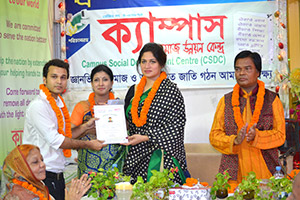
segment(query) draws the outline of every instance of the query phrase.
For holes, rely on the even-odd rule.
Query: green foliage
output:
[[[260,179],[256,179],[256,174],[253,172],[249,172],[247,176],[242,181],[239,185],[237,190],[235,192],[233,197],[229,197],[228,199],[230,199],[243,200],[245,195],[247,195],[248,192],[253,192],[256,200],[257,194],[259,194],[260,189],[259,188],[261,180]]]
[[[88,195],[89,197],[92,196],[92,197],[97,199],[98,200],[105,200],[109,198],[110,197],[114,197],[115,193],[115,184],[121,182],[127,182],[131,179],[130,178],[129,176],[125,176],[121,173],[119,172],[118,168],[114,167],[113,169],[106,170],[106,171],[102,168],[98,169],[98,173],[92,172],[90,173],[90,177],[93,178],[91,182],[92,186]]]
[[[145,183],[142,177],[137,177],[137,181],[136,182],[133,186],[133,193],[131,197],[131,199],[159,199],[156,195],[159,190],[163,190],[164,194],[164,196],[160,199],[166,199],[168,198],[169,190],[174,184],[173,180],[174,178],[174,172],[178,172],[178,169],[174,169],[168,170],[169,169],[165,169],[161,172],[155,170],[151,170],[152,176],[149,181]]]
[[[256,176],[254,172],[249,172],[245,179],[242,180],[237,189],[232,197],[228,197],[227,199],[232,200],[241,200],[245,199],[245,194],[246,196],[247,191],[253,191],[254,193],[254,199],[257,200],[263,200],[280,199],[284,200],[287,198],[285,197],[279,197],[283,192],[290,193],[292,190],[292,181],[286,178],[278,179],[273,178],[275,177],[271,177],[266,184],[267,188],[262,188],[261,182],[263,182],[259,179],[256,179]]]
[[[283,193],[287,193],[288,195],[291,191],[292,193],[292,181],[285,177],[280,179],[275,179],[273,175],[270,179],[270,182],[267,184],[271,190],[270,192],[270,196],[272,195],[274,197],[278,199],[280,198],[280,199],[284,200],[287,198],[285,197],[281,197],[279,196]]]
[[[221,189],[225,189],[224,188],[228,190],[228,188],[232,188],[231,187],[228,183],[228,182],[231,177],[226,169],[223,173],[218,173],[216,176],[216,181],[214,182],[210,192],[211,196],[212,199],[216,199],[216,194],[217,190]]]

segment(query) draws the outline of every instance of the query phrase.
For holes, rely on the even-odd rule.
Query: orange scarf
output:
[[[94,117],[94,109],[95,101],[94,96],[95,98],[95,93],[93,92],[91,93],[90,94],[88,100],[88,101],[90,105],[90,109],[92,117]],[[115,99],[114,94],[111,92],[109,92],[109,99]]]
[[[147,97],[144,102],[140,115],[140,118],[138,115],[138,107],[140,99],[141,95],[142,96],[145,85],[147,80],[145,76],[143,76],[138,85],[136,90],[135,95],[132,102],[132,106],[131,110],[132,118],[133,123],[138,127],[140,127],[144,125],[146,123],[147,119],[147,115],[152,102],[155,96],[157,91],[159,88],[162,81],[167,78],[167,74],[164,72],[162,72],[158,78],[155,81]]]
[[[15,179],[12,180],[13,183],[21,186],[26,189],[30,191],[39,197],[40,200],[47,200],[51,198],[46,198],[42,192],[38,190],[37,189],[37,188],[27,182],[23,181],[25,182]]]
[[[58,95],[61,100],[62,101],[64,106],[62,109],[63,114],[65,119],[65,132],[64,129],[64,122],[63,117],[59,108],[56,103],[55,99],[52,96],[48,88],[43,84],[41,84],[40,87],[40,89],[44,92],[47,97],[47,99],[52,108],[56,115],[58,123],[58,133],[59,133],[65,136],[65,137],[72,138],[71,126],[71,122],[69,113],[65,103],[61,95]],[[71,150],[69,149],[63,149],[64,156],[66,157],[70,157],[71,155]]]
[[[257,95],[257,99],[255,104],[255,108],[250,122],[247,128],[247,132],[249,131],[250,127],[251,127],[256,123],[259,121],[259,116],[260,116],[264,101],[265,89],[265,85],[263,81],[257,80],[258,86],[259,86]],[[242,116],[239,105],[240,105],[239,98],[239,94],[240,86],[237,84],[236,84],[233,89],[232,99],[232,103],[234,114],[234,118],[239,130],[244,126],[244,122],[242,118]]]
[[[34,175],[29,165],[26,160],[26,158],[23,151],[22,151],[20,146],[19,145],[13,149],[7,156],[5,159],[4,164],[2,170],[3,175],[2,178],[2,183],[6,186],[2,188],[5,196],[9,193],[14,194],[21,194],[21,192],[17,190],[13,192],[13,185],[10,184],[12,183],[17,184],[21,182],[16,183],[14,180],[15,179],[22,181],[21,178],[26,180],[27,185],[33,185],[29,189],[35,187],[37,192],[38,191],[42,194],[45,199],[50,199],[49,194],[47,187],[43,184],[43,182],[37,179]],[[28,146],[29,152],[34,148],[39,150],[39,148],[33,145],[26,145]],[[28,198],[27,193],[25,193],[23,197]],[[22,150],[25,151],[27,150],[25,149]]]

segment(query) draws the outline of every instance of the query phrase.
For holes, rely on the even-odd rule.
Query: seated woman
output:
[[[35,199],[46,200],[54,199],[49,193],[47,187],[42,181],[46,178],[46,167],[43,161],[43,158],[38,147],[33,145],[27,144],[17,146],[11,151],[4,161],[3,170],[1,185],[1,197],[5,200],[31,200]],[[79,200],[91,186],[89,178],[87,181],[87,175],[78,180],[73,179],[70,186],[69,193],[66,189],[66,200]]]
[[[91,118],[94,117],[94,113],[93,108],[96,105],[105,105],[109,99],[114,99],[114,94],[111,92],[113,84],[113,74],[110,68],[104,65],[98,65],[92,70],[90,78],[91,78],[91,84],[93,91],[89,96],[88,100],[77,103],[73,111],[71,116],[71,120],[72,128],[80,125],[86,122]],[[125,154],[125,147],[121,145],[117,144],[110,144],[103,148],[99,151],[95,151],[88,149],[82,149],[78,150],[78,177],[80,177],[84,174],[88,173],[92,171],[97,172],[99,168],[107,169],[111,168],[113,164],[116,164],[120,172],[123,166]],[[96,129],[91,129],[86,132],[86,135],[80,138],[82,140],[91,140],[96,138]]]
[[[167,78],[167,74],[163,70],[166,64],[167,56],[161,45],[154,43],[149,43],[144,46],[140,52],[137,63],[137,68],[140,68],[143,76],[138,85],[134,85],[129,88],[125,100],[125,106],[126,114],[129,130],[129,142],[123,145],[132,145],[128,153],[123,170],[126,175],[130,175],[133,179],[132,182],[136,182],[137,176],[142,176],[145,182],[150,179],[152,169],[160,170],[160,165],[167,169],[170,169],[177,166],[180,172],[175,174],[175,182],[182,184],[186,181],[184,173],[187,172],[185,148],[184,147],[184,129],[186,120],[184,100],[182,95],[176,84],[172,82]],[[161,162],[153,162],[157,157]]]

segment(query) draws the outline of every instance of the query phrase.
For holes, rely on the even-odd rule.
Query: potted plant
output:
[[[223,173],[218,173],[216,176],[216,181],[214,182],[210,192],[211,196],[212,199],[216,199],[218,197],[220,199],[226,198],[228,195],[228,188],[230,188],[230,186],[228,182],[231,177],[226,169]]]
[[[273,175],[270,179],[270,182],[267,184],[271,190],[269,195],[276,199],[281,199],[283,200],[287,198],[289,193],[292,192],[292,181],[285,177],[280,179],[275,179]]]
[[[253,198],[258,199],[257,196],[259,193],[260,180],[256,179],[256,174],[253,172],[249,172],[247,176],[242,181],[238,186],[238,189],[235,191],[234,196],[227,198],[230,199],[240,200],[247,199],[245,200],[255,199]]]
[[[174,178],[174,173],[179,171],[178,170],[177,166],[175,169],[173,168],[169,170],[165,168],[162,172],[154,170],[151,171],[152,175],[149,181],[145,183],[142,177],[137,177],[137,181],[136,182],[133,186],[133,193],[131,197],[131,199],[153,199],[151,200],[158,199],[167,199],[169,194],[169,188],[171,188],[174,184],[173,180]]]
[[[104,170],[103,168],[99,168],[98,173],[93,172],[89,173],[91,178],[92,178],[91,184],[92,184],[91,188],[88,194],[89,198],[91,195],[92,197],[97,199],[98,200],[104,200],[115,197],[115,184],[121,182],[127,182],[131,179],[130,178],[129,176],[125,176],[121,173],[119,171],[117,167],[113,167],[113,169]]]

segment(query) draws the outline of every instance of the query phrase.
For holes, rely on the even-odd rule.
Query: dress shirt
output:
[[[38,146],[44,159],[44,162],[46,166],[46,170],[51,172],[58,173],[63,172],[65,164],[65,158],[62,149],[59,148],[63,142],[66,137],[58,133],[58,123],[56,115],[48,101],[44,92],[40,90],[40,94],[31,102],[26,111],[26,115],[25,120],[23,138],[23,144],[32,144]],[[56,101],[57,106],[59,107],[63,117],[63,113],[61,109],[64,105],[59,96]]]

